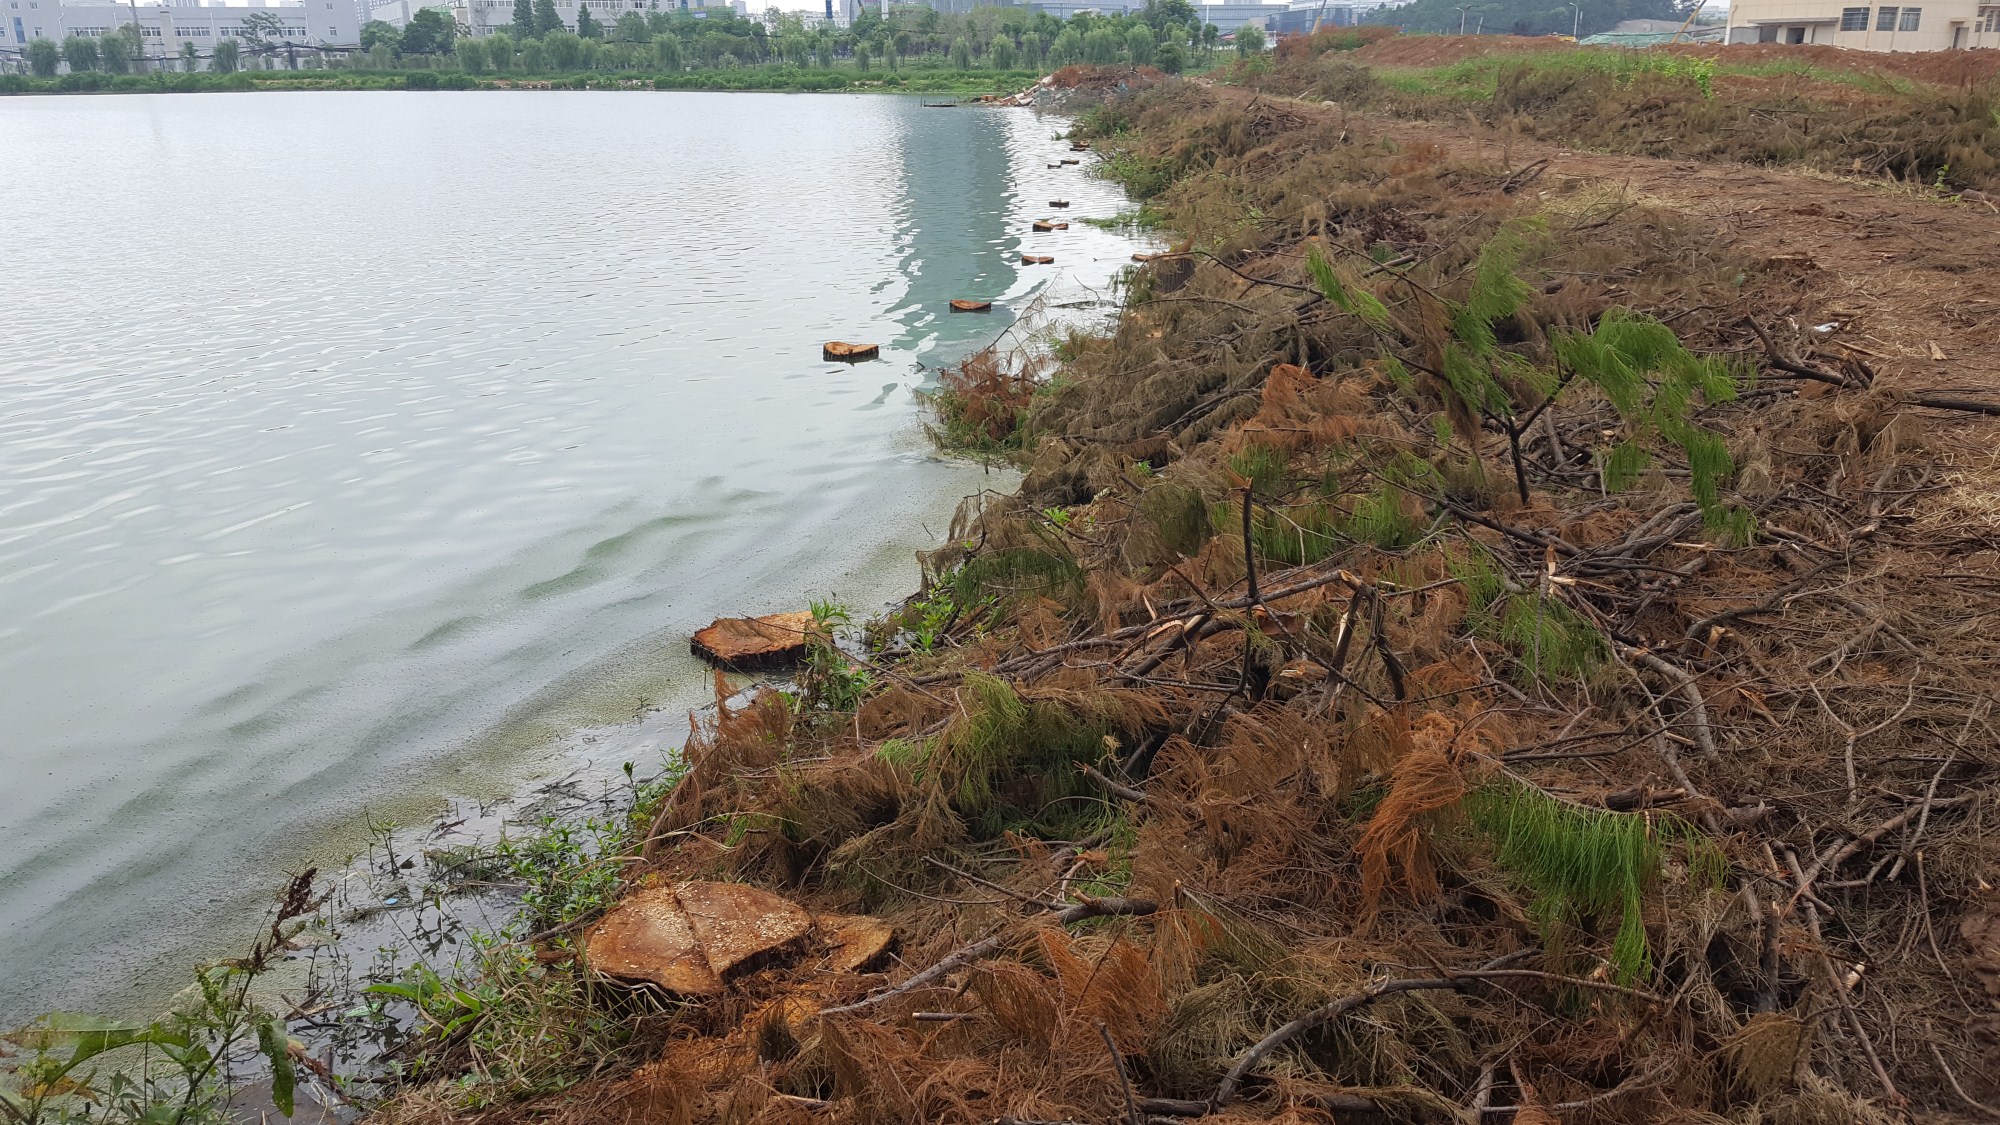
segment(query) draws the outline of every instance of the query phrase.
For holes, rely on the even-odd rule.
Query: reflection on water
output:
[[[685,652],[684,635],[716,614],[782,610],[831,591],[867,609],[914,583],[910,552],[941,534],[955,499],[988,483],[978,469],[930,457],[909,399],[919,366],[990,340],[1004,318],[943,315],[949,297],[974,295],[1017,306],[1052,278],[1101,286],[1132,246],[1081,224],[1048,240],[1061,272],[1017,270],[1021,234],[1052,194],[1076,200],[1072,214],[1114,214],[1120,200],[1073,169],[1045,170],[1057,124],[1016,110],[922,110],[914,99],[781,95],[352,94],[10,99],[0,105],[5,262],[0,381],[0,772],[0,1022],[49,1005],[143,997],[158,968],[237,937],[282,869],[346,850],[364,808],[414,818],[446,794],[493,795],[570,762],[547,753],[564,733],[698,702],[706,680]],[[885,361],[849,367],[819,361],[821,340],[880,340]]]

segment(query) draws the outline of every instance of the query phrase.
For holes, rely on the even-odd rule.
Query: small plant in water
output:
[[[315,870],[310,869],[291,880],[267,931],[244,956],[198,967],[190,998],[163,1019],[140,1025],[56,1012],[4,1036],[5,1041],[26,1049],[25,1057],[0,1060],[0,1121],[12,1125],[66,1125],[84,1122],[144,1122],[150,1125],[183,1125],[234,1120],[230,1106],[242,1069],[261,1056],[269,1071],[271,1100],[285,1116],[292,1115],[297,1077],[283,1020],[254,999],[253,987],[284,955],[323,900],[314,896]]]

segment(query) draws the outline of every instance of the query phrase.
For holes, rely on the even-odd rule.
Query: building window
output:
[[[1913,32],[1919,30],[1921,9],[1914,7],[1906,7],[1902,9],[1898,31]]]
[[[1984,6],[1979,9],[1979,16],[1976,26],[1976,30],[1982,33],[1991,33],[2000,32],[2000,6]]]
[[[1893,6],[1885,6],[1878,9],[1875,31],[1895,31],[1899,9]]]
[[[1839,28],[1842,32],[1867,30],[1867,24],[1869,8],[1843,8]]]

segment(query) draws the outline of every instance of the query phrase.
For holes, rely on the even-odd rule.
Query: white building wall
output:
[[[360,23],[355,0],[297,0],[273,3],[256,0],[246,5],[198,5],[188,0],[148,0],[137,5],[136,15],[147,57],[178,56],[184,44],[193,43],[205,56],[224,38],[243,38],[243,18],[257,10],[279,18],[283,30],[271,38],[304,46],[352,47],[358,44]],[[59,42],[70,35],[100,36],[134,22],[134,7],[125,3],[63,3],[59,0],[0,0],[0,52],[14,53],[37,37]]]
[[[2000,0],[1981,4],[1978,0],[1918,0],[1918,4],[1860,4],[1852,0],[1734,0],[1728,13],[1727,43],[1817,44],[1872,51],[1929,51],[2000,47]]]

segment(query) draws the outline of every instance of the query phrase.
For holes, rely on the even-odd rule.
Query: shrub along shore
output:
[[[909,603],[862,627],[820,604],[795,678],[745,691],[722,677],[677,766],[589,846],[517,847],[507,871],[530,887],[533,922],[374,995],[400,1029],[382,1120],[765,1122],[1445,1121],[1880,1122],[1955,1115],[1999,1093],[1968,1028],[1985,1026],[2000,924],[1985,904],[2000,849],[1982,827],[1995,773],[1987,740],[2000,541],[1976,458],[2000,404],[1908,388],[1816,329],[1825,296],[1793,256],[1762,254],[1644,194],[1515,161],[1504,140],[1534,133],[1501,99],[1537,73],[1504,71],[1485,110],[1505,130],[1461,151],[1325,101],[1307,82],[1356,82],[1332,38],[1228,75],[1265,93],[1167,79],[1084,113],[1073,134],[1177,245],[1133,270],[1116,330],[1060,340],[1050,356],[981,354],[946,375],[936,398],[944,440],[1021,463],[1021,490],[969,499]],[[637,988],[594,972],[585,953],[635,893],[652,902],[691,881],[751,884],[824,920],[717,973],[716,991]],[[1663,68],[1586,80],[1599,97],[1634,96],[1695,141],[1735,120],[1705,110],[1713,71]],[[852,963],[826,921],[862,915],[894,930],[887,954]],[[1870,119],[1879,152],[1922,151],[1919,115]],[[1580,127],[1556,82],[1548,132]],[[1838,150],[1808,146],[1768,163],[1816,164]]]

